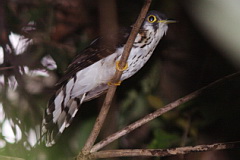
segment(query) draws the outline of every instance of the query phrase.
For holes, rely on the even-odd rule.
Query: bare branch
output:
[[[179,99],[169,104],[164,107],[159,109],[154,112],[147,115],[141,119],[125,127],[121,130],[109,136],[98,143],[92,147],[91,152],[95,152],[112,142],[117,139],[125,135],[139,127],[154,119],[171,110],[192,99],[196,97],[201,93],[207,89],[208,89],[214,85],[215,85],[224,81],[240,74],[240,72],[239,72],[232,74],[222,78],[218,80],[213,82],[206,86]]]
[[[15,68],[14,66],[9,66],[11,67],[0,67],[0,71],[9,70]]]
[[[238,142],[217,143],[209,145],[203,145],[191,146],[183,147],[168,149],[140,149],[112,150],[103,151],[95,152],[91,154],[91,158],[95,159],[96,158],[104,158],[123,157],[131,157],[142,156],[161,157],[177,155],[181,155],[190,153],[195,152],[201,152],[212,151],[228,149],[235,148],[240,148],[240,141],[236,141]]]
[[[111,85],[108,90],[106,97],[101,110],[99,114],[98,118],[97,118],[92,131],[82,151],[78,157],[80,159],[82,156],[82,154],[87,155],[91,149],[101,129],[104,122],[109,109],[114,95],[116,90],[116,87],[118,86]],[[139,30],[143,22],[148,10],[151,3],[151,0],[146,0],[144,5],[138,18],[135,24],[134,25],[123,52],[119,65],[119,67],[123,68],[126,64],[126,62],[127,60],[133,44]],[[112,83],[116,83],[119,81],[122,74],[122,71],[115,70],[117,71],[112,79]]]

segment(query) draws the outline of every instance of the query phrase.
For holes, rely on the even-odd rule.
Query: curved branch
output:
[[[98,117],[97,118],[91,133],[82,151],[78,157],[79,159],[83,156],[82,155],[88,155],[101,129],[104,122],[109,109],[114,95],[116,90],[117,86],[111,85],[109,88],[104,102]],[[144,5],[141,11],[135,24],[134,25],[130,35],[124,48],[123,54],[120,60],[119,67],[122,68],[125,66],[131,50],[133,44],[139,30],[143,22],[151,3],[151,0],[146,0]],[[119,71],[117,69],[113,78],[112,77],[112,82],[113,84],[118,82],[119,81],[123,71]]]
[[[235,148],[240,148],[240,141],[235,141],[237,142],[218,143],[213,144],[209,145],[203,145],[191,146],[183,147],[168,149],[140,149],[112,150],[103,151],[95,152],[91,154],[91,158],[95,159],[96,158],[105,158],[124,157],[134,157],[138,156],[159,157],[163,157],[177,155],[181,155],[190,153],[195,152],[201,152],[212,151],[228,149]]]
[[[179,99],[147,115],[141,119],[125,127],[121,130],[109,136],[101,141],[92,147],[91,152],[95,152],[112,142],[117,139],[125,135],[139,127],[154,119],[171,110],[190,100],[191,100],[199,95],[204,91],[209,88],[228,79],[235,77],[233,76],[238,76],[240,73],[240,72],[238,72],[224,77],[218,80],[213,82],[206,86]]]

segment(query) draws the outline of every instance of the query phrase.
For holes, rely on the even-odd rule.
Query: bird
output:
[[[118,64],[131,31],[132,27],[119,31],[117,38],[117,43],[113,46],[105,45],[101,43],[102,37],[96,39],[87,47],[77,55],[67,68],[66,72],[56,85],[57,89],[56,93],[50,98],[47,109],[45,109],[41,132],[44,137],[46,146],[49,147],[55,144],[57,140],[63,132],[71,123],[76,114],[81,107],[80,107],[82,103],[98,97],[107,91],[110,85],[115,85],[110,83],[112,78],[115,73],[116,69],[123,71],[120,81],[122,81],[132,76],[142,68],[149,59],[160,40],[167,32],[169,23],[174,23],[174,21],[167,19],[165,15],[157,11],[153,10],[148,12],[136,37],[128,58],[127,64],[124,68],[120,68]]]

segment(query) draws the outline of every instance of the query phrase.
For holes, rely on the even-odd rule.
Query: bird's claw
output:
[[[126,65],[122,68],[119,67],[119,65],[120,61],[116,61],[116,69],[119,71],[123,71],[127,69],[128,67],[128,63],[126,63]]]
[[[110,82],[108,82],[108,85],[111,86],[112,85],[117,86],[121,85],[121,81],[120,81],[116,83]]]

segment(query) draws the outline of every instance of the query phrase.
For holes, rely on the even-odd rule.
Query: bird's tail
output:
[[[61,103],[61,105],[56,106],[54,102],[57,97],[53,97],[53,100],[49,106],[45,111],[44,118],[42,124],[42,134],[45,139],[46,143],[46,147],[47,145],[49,147],[53,145],[63,132],[65,128],[66,128],[69,126],[77,112],[80,106],[84,100],[85,98],[85,94],[82,95],[78,97],[72,98],[70,98],[67,102],[65,106],[64,103]]]

